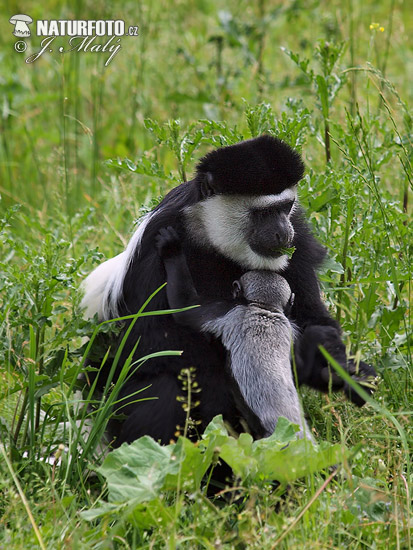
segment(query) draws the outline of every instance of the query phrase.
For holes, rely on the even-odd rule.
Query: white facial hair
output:
[[[288,264],[288,256],[284,255],[275,258],[261,255],[252,250],[245,237],[248,231],[249,219],[249,211],[253,209],[266,208],[288,200],[296,200],[296,188],[290,188],[277,195],[250,196],[230,195],[215,195],[184,209],[186,226],[193,240],[200,245],[214,248],[226,257],[247,269],[282,271]]]

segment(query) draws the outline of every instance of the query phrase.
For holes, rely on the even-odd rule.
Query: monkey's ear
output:
[[[210,197],[214,194],[213,183],[213,176],[211,172],[207,172],[204,177],[203,181],[201,183],[201,192],[203,197],[206,198]]]
[[[242,295],[242,288],[240,282],[237,280],[236,279],[233,283],[232,288],[233,286],[233,298],[237,298]]]

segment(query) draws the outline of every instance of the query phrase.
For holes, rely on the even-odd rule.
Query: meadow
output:
[[[411,546],[413,473],[411,469],[413,386],[411,322],[411,220],[413,139],[412,84],[413,61],[411,5],[400,0],[333,1],[217,0],[67,2],[3,2],[0,19],[0,548],[42,548],[87,549],[179,548],[408,550]],[[197,161],[208,150],[269,132],[301,151],[307,168],[298,193],[316,235],[329,252],[320,274],[323,295],[332,314],[341,324],[349,353],[375,366],[379,377],[376,390],[359,409],[339,393],[322,394],[301,387],[303,405],[320,448],[316,451],[295,439],[292,426],[282,422],[270,440],[253,443],[246,434],[235,440],[217,418],[199,446],[184,438],[164,448],[146,437],[105,457],[101,439],[116,402],[116,384],[109,387],[98,403],[90,387],[81,404],[77,389],[90,343],[111,327],[82,319],[80,282],[93,267],[124,250],[137,220],[160,200],[168,190],[191,177]],[[68,37],[57,37],[35,61],[42,38],[35,35],[35,20],[122,20],[135,31],[121,38],[117,52],[101,51],[108,38],[101,35],[93,44],[69,48]],[[208,498],[204,473],[222,456],[236,472],[235,485],[216,500]],[[26,52],[16,50],[10,16],[22,12],[33,17]],[[182,382],[192,398],[192,373],[185,371]],[[86,420],[93,420],[92,431],[85,433]]]

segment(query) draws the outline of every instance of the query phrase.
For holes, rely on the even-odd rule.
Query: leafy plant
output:
[[[122,37],[122,48],[110,68],[104,68],[99,52],[47,53],[30,67],[13,47],[9,16],[0,19],[2,41],[0,88],[0,500],[0,546],[15,548],[221,548],[294,549],[307,547],[401,549],[411,547],[411,474],[408,449],[413,445],[411,426],[412,384],[410,203],[412,186],[412,95],[408,77],[412,12],[407,3],[375,3],[374,12],[351,0],[336,11],[328,2],[251,3],[230,0],[221,12],[211,0],[166,4],[145,1],[123,4],[118,16],[140,27],[140,37]],[[168,476],[154,467],[155,487],[148,472],[126,478],[134,490],[148,483],[153,499],[130,505],[115,495],[115,453],[109,455],[107,472],[95,471],[104,460],[105,444],[100,440],[110,413],[122,414],[114,385],[104,388],[103,400],[93,393],[94,370],[83,368],[86,334],[96,344],[102,331],[113,331],[113,323],[98,327],[94,321],[83,321],[79,307],[79,281],[104,257],[114,256],[123,250],[135,219],[153,208],[168,190],[193,174],[197,160],[211,148],[228,145],[268,132],[302,151],[307,172],[297,191],[318,238],[328,248],[329,258],[321,270],[322,288],[327,305],[342,325],[349,354],[374,364],[381,377],[373,402],[358,410],[337,394],[321,395],[302,388],[305,409],[317,440],[349,449],[338,466],[328,477],[323,470],[295,478],[286,466],[317,464],[312,450],[291,442],[283,451],[274,441],[274,455],[244,435],[237,440],[228,435],[218,420],[197,446],[184,438],[164,449],[149,441],[136,444],[147,457],[164,457]],[[73,4],[49,2],[29,7],[32,18],[71,19],[114,19],[116,3],[87,3],[80,1]],[[206,499],[208,476],[200,481],[206,464],[214,465],[224,454],[237,473],[236,485],[225,490],[225,502]],[[256,472],[262,468],[272,480],[272,459],[285,477],[278,490]],[[188,414],[182,432],[192,436],[191,407],[200,397],[192,386],[190,399],[183,402]],[[224,445],[207,457],[204,443],[222,437]],[[80,398],[78,374],[90,377],[91,384]],[[126,446],[121,457],[136,461],[136,451]],[[103,513],[86,522],[80,510]],[[128,363],[121,376],[128,377],[139,365]],[[115,359],[118,347],[111,345],[106,361]],[[196,470],[191,478],[188,465],[191,457]],[[27,47],[36,48],[36,38],[32,36]],[[182,375],[191,388],[191,372]],[[175,469],[185,463],[179,480]]]
[[[173,518],[175,505],[173,495],[182,492],[199,491],[206,472],[217,463],[218,458],[222,458],[246,486],[261,485],[276,480],[284,485],[295,480],[340,462],[345,455],[345,449],[340,445],[332,445],[325,442],[315,448],[309,440],[297,440],[295,433],[299,428],[284,418],[280,418],[273,434],[268,438],[256,441],[248,434],[243,434],[237,439],[229,435],[221,417],[216,417],[208,426],[200,441],[194,443],[182,436],[173,444],[161,446],[148,436],[144,436],[129,445],[125,444],[108,454],[98,472],[106,478],[109,495],[109,503],[82,513],[83,517],[91,521],[102,516],[117,516],[124,513],[133,521],[139,518],[139,525],[147,528],[165,520]],[[304,454],[307,460],[302,460]]]
[[[283,50],[290,58],[304,73],[308,81],[314,88],[318,100],[317,105],[321,112],[324,124],[324,143],[326,162],[329,163],[331,159],[330,128],[330,118],[332,105],[339,91],[346,82],[346,73],[337,74],[336,70],[336,66],[343,55],[345,48],[345,42],[335,43],[324,40],[320,40],[317,45],[315,51],[315,57],[319,63],[321,72],[316,69],[310,68],[310,59],[301,59],[299,55],[282,47]]]

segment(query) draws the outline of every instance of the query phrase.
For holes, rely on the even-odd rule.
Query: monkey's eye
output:
[[[296,200],[291,200],[289,201],[283,202],[280,206],[281,210],[285,213],[288,214],[290,213],[295,201]]]

